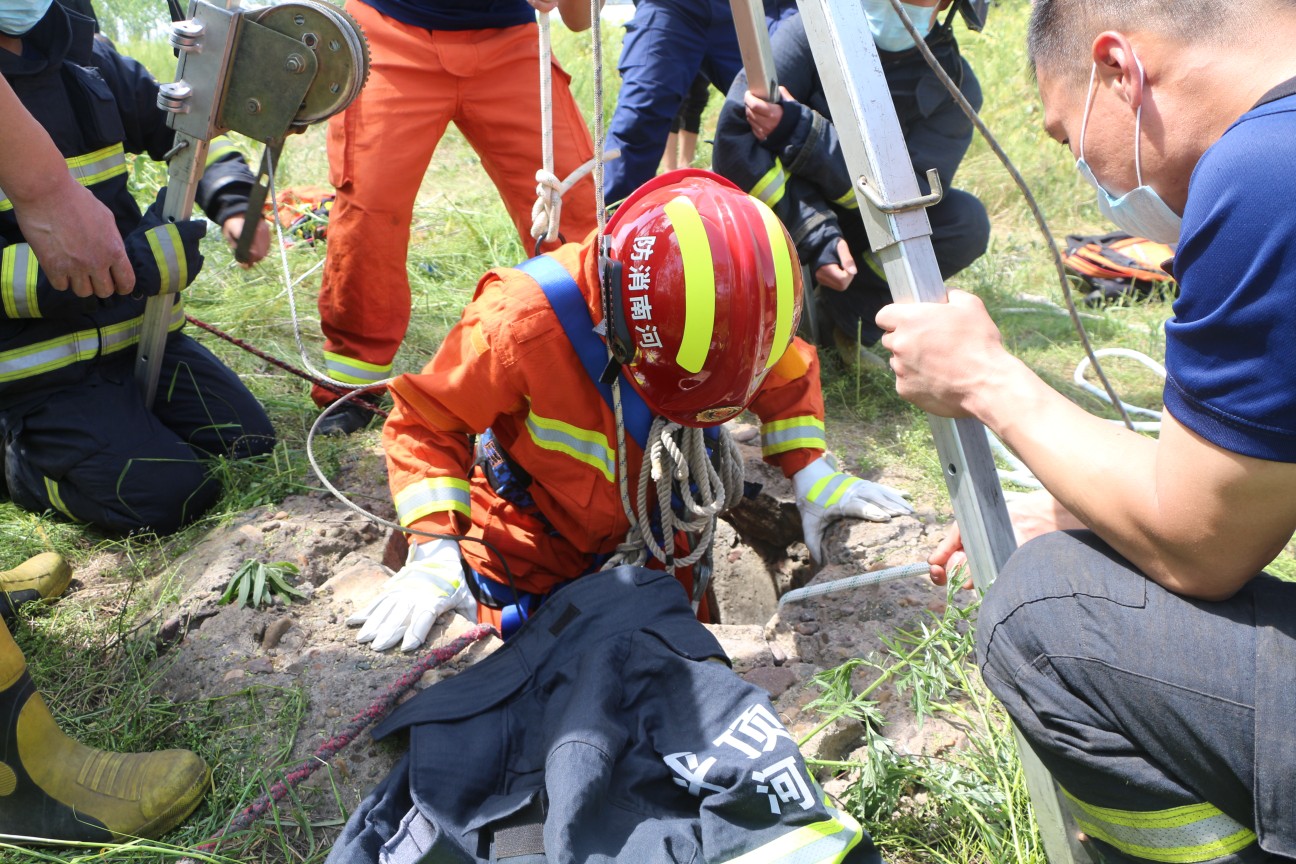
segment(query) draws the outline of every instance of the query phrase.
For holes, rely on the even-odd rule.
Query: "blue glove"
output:
[[[822,564],[822,536],[828,524],[841,518],[859,518],[876,522],[887,522],[894,516],[914,513],[906,499],[906,493],[881,484],[857,478],[837,471],[826,458],[821,457],[798,472],[792,478],[802,519],[804,539],[813,559]]]
[[[203,264],[204,259],[199,250],[199,245],[207,230],[206,220],[187,220],[171,224],[161,217],[166,190],[163,186],[155,201],[144,214],[140,223],[125,239],[126,253],[136,276],[135,295],[152,296],[162,293],[174,293],[190,286]]]

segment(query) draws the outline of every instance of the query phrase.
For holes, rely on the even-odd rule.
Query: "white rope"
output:
[[[625,539],[602,569],[625,565],[642,566],[650,555],[663,563],[670,572],[695,564],[708,554],[713,542],[717,516],[740,503],[743,492],[744,468],[741,454],[725,427],[719,428],[714,461],[708,454],[703,430],[682,426],[658,416],[653,422],[640,471],[636,507],[631,508],[623,472],[620,483],[624,508],[631,524]],[[680,530],[690,534],[692,547],[684,557],[675,556],[675,537]],[[618,447],[619,465],[623,448],[624,424],[618,420]],[[656,507],[649,497],[650,482],[654,490]],[[682,504],[679,511],[672,505],[676,496]]]

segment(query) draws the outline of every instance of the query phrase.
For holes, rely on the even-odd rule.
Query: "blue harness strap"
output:
[[[538,283],[555,313],[569,341],[609,409],[615,414],[611,387],[600,380],[608,359],[607,347],[602,338],[596,333],[586,300],[572,275],[549,255],[539,255],[516,266]],[[652,413],[636,390],[623,377],[621,391],[622,412],[626,430],[641,448],[645,448],[653,418]]]

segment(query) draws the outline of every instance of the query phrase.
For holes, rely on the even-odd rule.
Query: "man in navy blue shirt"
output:
[[[947,306],[888,306],[878,315],[901,395],[933,413],[982,419],[1021,456],[1048,489],[1017,506],[1013,522],[1027,544],[1010,561],[982,606],[978,648],[986,680],[1064,789],[1086,841],[1103,861],[1268,862],[1296,860],[1296,586],[1259,572],[1289,541],[1296,527],[1296,216],[1289,198],[1296,173],[1296,5],[1278,0],[1168,3],[1150,0],[1035,0],[1028,42],[1051,136],[1069,149],[1112,220],[1133,233],[1179,244],[1174,270],[1182,291],[1166,330],[1166,412],[1158,441],[1125,430],[1083,412],[1006,352],[980,300],[954,290]],[[943,583],[960,547],[955,533],[932,556],[933,577]]]

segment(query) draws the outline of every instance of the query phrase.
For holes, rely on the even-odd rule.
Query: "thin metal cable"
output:
[[[1040,208],[1027,183],[978,114],[964,96],[958,86],[943,69],[909,17],[900,0],[890,0],[891,4],[926,61],[963,112],[974,125],[1009,173],[1024,197],[1040,231],[1044,237],[1060,281],[1064,299],[1074,327],[1081,341],[1084,350],[1113,405],[1126,427],[1133,431],[1135,427],[1122,402],[1099,364],[1076,305],[1064,264],[1055,239]]]

